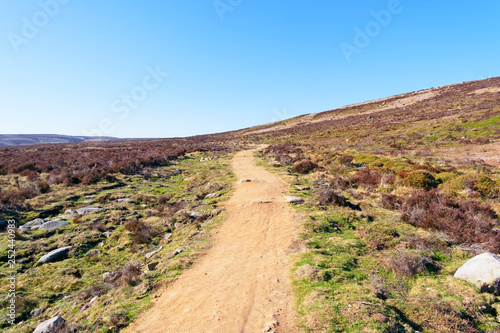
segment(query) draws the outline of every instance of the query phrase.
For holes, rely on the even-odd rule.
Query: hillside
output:
[[[110,137],[94,137],[78,136],[74,136],[51,134],[0,134],[0,147],[3,146],[31,145],[38,144],[65,143],[97,142],[100,141],[112,141],[119,140],[121,139]]]
[[[453,277],[457,269],[473,257],[484,252],[500,254],[500,78],[491,78],[404,94],[237,131],[179,139],[131,140],[0,147],[0,221],[15,220],[16,229],[0,223],[4,231],[0,236],[1,271],[9,271],[9,235],[15,238],[16,299],[15,326],[3,320],[0,327],[7,332],[31,332],[45,320],[56,319],[61,332],[118,332],[124,329],[159,332],[173,324],[180,331],[191,326],[218,332],[234,324],[242,331],[289,332],[292,328],[305,332],[498,332],[500,328],[499,280],[490,285],[478,286]],[[0,316],[7,319],[9,299],[3,300]],[[12,285],[2,280],[0,292],[7,294]]]

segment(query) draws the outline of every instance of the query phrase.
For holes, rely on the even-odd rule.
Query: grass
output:
[[[116,174],[117,182],[113,185],[103,182],[92,185],[72,187],[60,185],[51,192],[27,201],[31,208],[18,218],[22,223],[51,211],[50,219],[68,209],[75,209],[93,204],[104,207],[104,211],[85,215],[81,218],[70,220],[70,225],[55,232],[35,231],[16,241],[18,268],[17,278],[18,312],[16,322],[25,321],[22,325],[11,328],[4,324],[4,332],[32,331],[38,322],[48,319],[57,313],[80,332],[117,331],[132,321],[134,317],[152,305],[151,298],[158,289],[164,287],[190,265],[209,243],[212,230],[224,218],[223,210],[217,203],[229,197],[234,179],[229,163],[232,155],[227,154],[216,157],[208,153],[194,153],[163,167],[155,168],[151,174],[129,176]],[[112,272],[122,272],[129,263],[137,263],[140,268],[139,275],[126,284],[108,283],[105,277]],[[37,261],[39,257],[51,250],[68,245],[73,246],[66,259],[41,265]],[[149,229],[145,243],[135,241],[136,229],[126,229],[127,224],[137,220]],[[45,309],[39,317],[32,318],[30,311],[37,308]],[[182,202],[182,208],[176,212],[168,210],[170,206]],[[144,255],[161,248],[160,252],[148,260]],[[91,257],[85,255],[91,250],[100,250],[101,254]],[[203,214],[203,218],[192,218],[188,215],[194,211]],[[155,262],[159,263],[153,271],[148,271],[146,265]],[[7,286],[4,279],[0,287],[0,292],[5,294]],[[6,319],[6,307],[2,306],[0,316]],[[158,196],[165,196],[163,207],[158,202]],[[121,203],[116,201],[122,198],[129,198],[129,202]],[[7,252],[4,245],[0,251],[3,256]],[[6,271],[6,261],[2,261],[2,270]],[[5,244],[6,240],[3,233],[0,244]],[[212,193],[216,193],[211,199],[204,196]],[[168,240],[164,239],[164,234],[172,234]],[[182,249],[183,253],[175,254],[175,249]],[[90,304],[92,298],[95,293],[99,296]],[[200,161],[202,157],[212,157],[212,159]],[[8,176],[2,176],[3,181],[8,182]]]
[[[454,271],[475,254],[468,247],[456,246],[448,235],[430,230],[424,230],[402,222],[398,210],[385,209],[381,205],[381,194],[394,193],[404,200],[414,191],[408,182],[396,180],[385,185],[348,187],[343,191],[337,191],[351,201],[361,206],[362,211],[356,211],[346,207],[320,205],[316,197],[314,186],[318,178],[325,178],[333,187],[335,177],[349,178],[362,168],[393,174],[406,170],[425,170],[439,181],[441,191],[465,198],[460,192],[469,178],[481,179],[483,171],[462,165],[456,168],[438,166],[436,161],[427,157],[403,156],[396,158],[370,153],[352,154],[354,158],[349,165],[342,165],[335,157],[349,154],[339,152],[318,154],[318,150],[302,146],[303,152],[322,167],[314,173],[304,175],[292,172],[292,163],[271,164],[270,156],[263,153],[256,154],[268,169],[281,175],[290,185],[290,193],[304,197],[305,205],[295,206],[297,212],[306,217],[302,237],[308,250],[295,256],[292,271],[293,285],[301,328],[309,332],[497,332],[500,328],[496,315],[500,307],[500,303],[494,295],[483,293],[467,283],[453,278]],[[294,185],[308,185],[312,190],[300,191]],[[483,196],[482,200],[494,206],[497,201]],[[489,176],[498,179],[498,171],[490,170]],[[493,186],[492,182],[482,179],[486,185]]]

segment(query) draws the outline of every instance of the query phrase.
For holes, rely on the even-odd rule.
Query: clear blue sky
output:
[[[184,136],[238,129],[302,114],[323,111],[349,104],[431,87],[500,75],[500,25],[498,19],[500,4],[499,0],[459,1],[402,0],[349,1],[345,0],[285,1],[253,0],[152,0],[144,1],[60,0],[59,9],[54,6],[55,0],[0,0],[0,133],[50,133],[76,135],[99,134],[122,137],[163,137]],[[371,12],[392,11],[391,17],[382,14],[377,24]],[[369,33],[363,39],[356,28]]]

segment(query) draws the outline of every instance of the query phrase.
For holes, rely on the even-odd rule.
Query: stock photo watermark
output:
[[[224,21],[226,13],[230,13],[232,12],[245,1],[243,0],[214,0],[212,4],[218,16],[221,21]]]
[[[165,81],[169,74],[161,70],[160,66],[156,64],[156,67],[146,66],[146,72],[141,83],[131,88],[128,93],[124,93],[119,97],[112,101],[110,108],[110,113],[114,116],[104,118],[100,120],[96,128],[89,130],[85,128],[82,132],[84,136],[108,136],[114,132],[116,128],[116,122],[126,120],[130,115],[132,111],[137,109],[147,98],[151,92],[159,88],[161,84]]]
[[[37,3],[40,8],[29,17],[21,17],[22,25],[20,30],[18,33],[14,32],[10,32],[7,36],[13,50],[17,53],[20,51],[20,47],[27,44],[32,40],[37,37],[41,30],[48,25],[50,21],[60,13],[62,7],[72,1],[70,0],[41,0]]]
[[[8,239],[7,242],[8,252],[7,259],[8,261],[7,270],[5,273],[8,284],[8,288],[6,297],[7,301],[7,322],[11,325],[15,325],[16,309],[16,282],[17,278],[16,257],[16,247],[15,240],[16,220],[8,220],[7,229],[7,235]]]
[[[293,115],[288,112],[288,109],[285,105],[281,110],[278,108],[274,108],[272,112],[273,114],[272,118],[271,119],[271,123],[277,122],[289,119],[297,116],[298,115]]]
[[[400,0],[390,0],[388,3],[386,8],[378,11],[372,10],[369,15],[374,19],[367,22],[363,28],[356,26],[354,29],[355,34],[351,43],[343,42],[339,45],[344,57],[349,65],[352,61],[352,55],[359,54],[371,44],[372,40],[379,36],[385,28],[387,28],[391,23],[394,17],[398,16],[403,12],[404,8]]]

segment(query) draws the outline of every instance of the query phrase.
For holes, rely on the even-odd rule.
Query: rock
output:
[[[158,262],[153,262],[148,264],[147,263],[147,267],[149,271],[151,271],[155,270],[157,266],[160,263]]]
[[[163,240],[168,240],[172,237],[172,233],[168,233],[163,236]]]
[[[197,177],[193,176],[191,177],[185,178],[184,181],[187,182],[191,182],[197,179],[195,178]]]
[[[91,250],[86,253],[86,256],[92,257],[97,255],[101,254],[101,250],[97,249],[93,249],[95,250]]]
[[[130,201],[132,199],[128,198],[121,198],[123,199],[118,199],[117,202],[121,203],[125,203]]]
[[[102,211],[104,210],[103,208],[93,207],[89,206],[89,207],[82,208],[77,210],[77,213],[80,215],[82,215],[90,213]]]
[[[288,203],[295,204],[301,204],[305,201],[301,198],[296,196],[286,196],[285,198]]]
[[[51,251],[43,256],[38,260],[38,262],[45,263],[47,263],[58,259],[67,253],[72,247],[73,246],[69,246],[61,248]]]
[[[65,219],[63,220],[72,219],[76,217],[76,215],[74,214],[62,214],[64,215],[60,215],[59,218],[60,219]]]
[[[277,328],[279,325],[280,324],[276,321],[271,321],[273,322],[268,322],[262,331],[263,332],[273,332],[275,328]]]
[[[37,218],[37,219],[30,221],[19,227],[19,230],[23,231],[27,231],[36,230],[38,226],[39,226],[45,223],[45,220],[43,219]]]
[[[65,320],[61,317],[60,316],[56,316],[44,322],[37,326],[33,333],[56,333],[60,331],[64,325],[65,324]]]
[[[53,231],[61,228],[66,226],[70,224],[70,223],[64,220],[60,219],[57,220],[49,221],[45,223],[38,227],[38,231],[39,230]]]
[[[39,308],[32,310],[30,313],[30,314],[32,317],[36,317],[42,314],[45,310],[44,308]]]
[[[72,209],[67,209],[69,210],[66,210],[64,214],[77,214],[77,212],[76,211]]]
[[[306,191],[310,190],[310,187],[302,185],[296,185],[295,188],[301,191]]]
[[[174,226],[176,228],[182,227],[184,225],[181,223],[175,223]]]
[[[496,293],[500,293],[500,257],[494,254],[487,252],[476,256],[469,260],[455,272],[454,277],[460,279],[467,281],[477,287],[482,291]]]
[[[163,246],[160,246],[160,248],[156,250],[146,254],[145,257],[147,259],[149,259],[158,253],[163,249]]]
[[[182,171],[180,170],[174,170],[173,173],[175,175],[181,175],[182,173]]]
[[[218,193],[212,193],[207,195],[206,194],[206,198],[214,198],[218,196],[220,194]]]
[[[107,238],[109,238],[112,234],[114,232],[108,231],[107,231],[103,233],[103,236]]]
[[[95,296],[90,300],[89,304],[93,304],[99,297],[100,296]]]
[[[237,183],[240,184],[248,182],[264,182],[262,183],[266,182],[264,180],[256,179],[242,179]]]
[[[141,204],[142,209],[143,208],[145,208],[149,205],[145,204]]]
[[[174,251],[174,255],[177,255],[185,251],[181,249],[177,249]]]
[[[196,218],[202,218],[204,215],[202,213],[198,212],[192,212],[188,215],[191,217]]]

